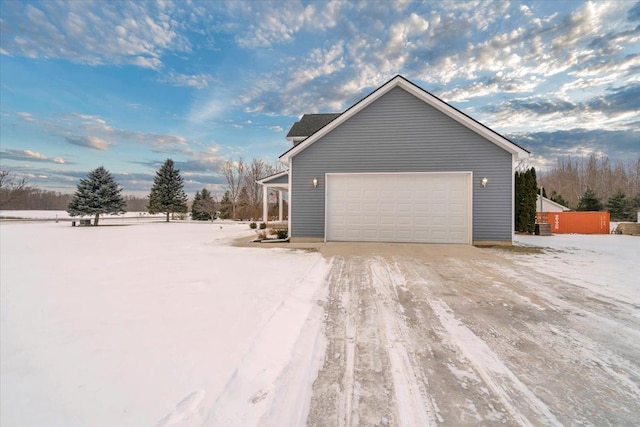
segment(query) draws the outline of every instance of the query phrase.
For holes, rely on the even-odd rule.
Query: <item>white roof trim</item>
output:
[[[271,181],[275,179],[279,178],[283,176],[287,176],[289,172],[288,170],[284,170],[286,171],[279,172],[261,179],[256,181],[256,183],[263,185],[268,184],[270,180]],[[280,184],[283,185],[285,184]]]
[[[294,143],[302,141],[308,137],[304,136],[296,136],[294,137],[286,137],[287,140]]]
[[[373,92],[318,131],[279,157],[281,162],[288,166],[291,158],[339,126],[347,120],[371,104],[395,87],[400,87],[446,115],[490,141],[506,151],[515,155],[516,161],[530,156],[529,152],[525,150],[446,103],[398,75]]]

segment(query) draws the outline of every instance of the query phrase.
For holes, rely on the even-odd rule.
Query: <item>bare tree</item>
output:
[[[218,204],[215,196],[211,196],[213,197],[201,200],[201,204],[200,205],[201,209],[209,215],[212,222],[215,220],[217,211],[218,209]]]
[[[242,157],[239,157],[238,161],[227,160],[221,167],[221,171],[227,183],[226,188],[229,194],[232,208],[232,218],[236,220],[236,213],[238,200],[246,172],[246,166]]]
[[[252,219],[257,220],[260,216],[260,212],[263,194],[261,185],[257,183],[258,180],[267,176],[270,175],[271,170],[271,166],[267,164],[261,159],[254,158],[247,167],[244,186],[245,186]]]
[[[580,199],[588,187],[593,191],[595,196],[601,200],[607,200],[619,191],[625,194],[630,198],[640,197],[640,158],[626,162],[620,161],[613,163],[606,157],[598,157],[593,155],[587,158],[559,158],[555,166],[540,174],[539,184],[545,188],[548,194],[555,192],[567,200],[570,208],[576,208]]]
[[[29,186],[27,178],[18,178],[13,174],[7,170],[0,170],[0,208],[10,207],[10,205],[22,200],[35,190],[35,187]]]

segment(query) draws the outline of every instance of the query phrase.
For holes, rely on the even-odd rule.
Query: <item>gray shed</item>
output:
[[[289,217],[289,233],[292,241],[360,241],[476,244],[513,242],[514,164],[529,156],[529,152],[404,78],[396,76],[341,114],[305,116],[295,124],[289,137],[295,145],[279,158],[288,167]]]

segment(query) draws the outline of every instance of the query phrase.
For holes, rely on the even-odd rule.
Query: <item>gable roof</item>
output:
[[[546,203],[556,207],[563,210],[564,211],[570,211],[571,209],[552,200],[545,197],[542,197],[543,203]],[[540,204],[540,197],[541,197],[538,193],[536,201],[536,210]]]
[[[301,140],[312,135],[316,132],[342,114],[340,113],[328,113],[324,114],[304,114],[299,122],[295,122],[286,136],[287,139],[291,141]]]
[[[290,149],[279,157],[281,162],[288,165],[291,158],[339,126],[353,116],[371,104],[394,88],[399,87],[466,127],[513,155],[518,159],[529,158],[530,152],[501,135],[430,93],[400,75],[393,78],[358,102],[330,121],[314,133]]]

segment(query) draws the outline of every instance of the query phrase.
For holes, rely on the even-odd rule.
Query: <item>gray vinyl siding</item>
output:
[[[394,88],[338,127],[290,159],[292,174],[290,232],[291,237],[324,237],[325,223],[325,173],[390,172],[426,172],[473,171],[473,241],[491,240],[496,241],[512,241],[512,192],[513,166],[511,154],[400,88]],[[483,176],[489,179],[488,187],[482,188],[479,182]],[[318,179],[318,187],[314,188],[312,184],[313,177]]]

